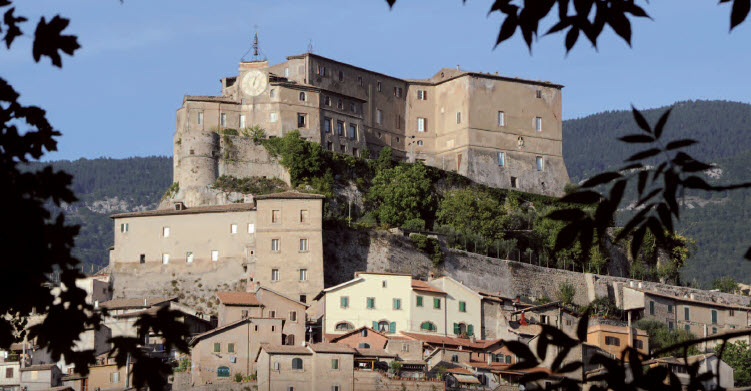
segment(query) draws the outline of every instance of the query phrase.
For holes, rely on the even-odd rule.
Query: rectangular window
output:
[[[221,344],[219,343],[214,343],[214,352],[217,353],[221,352]]]
[[[268,316],[271,318],[275,318],[275,311],[271,310],[270,312],[269,310]],[[272,331],[274,330],[274,326],[272,326]]]
[[[673,330],[674,326],[674,323],[671,321],[669,321],[668,324],[668,328],[669,330]]]
[[[110,375],[110,383],[115,384],[119,383],[120,381],[120,373],[118,372],[112,372]]]
[[[296,322],[297,320],[297,312],[295,311],[290,311],[289,316],[289,320],[293,322]]]
[[[237,234],[238,230],[238,225],[236,224],[231,224],[230,227],[230,233],[233,234]]]
[[[363,80],[362,76],[357,76],[358,85],[361,86],[363,85]]]
[[[402,87],[394,87],[394,96],[398,98],[402,97],[403,91]]]
[[[14,372],[14,368],[10,367],[9,367],[7,368],[6,369],[6,378],[13,378],[14,376],[13,377]]]
[[[278,113],[274,112],[271,112],[270,115],[270,122],[276,122],[278,118]]]
[[[289,77],[290,76],[290,72],[289,67],[285,67],[284,70],[284,75],[285,77]]]
[[[349,126],[349,138],[352,139],[356,139],[357,131],[357,125],[355,124],[350,123]]]
[[[381,124],[383,123],[383,111],[379,109],[376,109],[376,123],[380,125]]]
[[[145,254],[140,254],[139,260],[141,264],[144,264],[146,259]]]
[[[536,131],[541,131],[542,129],[542,118],[540,117],[536,117],[535,120],[535,127]]]
[[[540,90],[536,90],[536,97],[538,98],[542,98],[542,91]]]
[[[331,369],[335,369],[333,370],[339,369],[339,359],[332,359],[331,362]],[[333,385],[332,389],[333,391],[335,386],[338,390],[338,387]]]
[[[417,99],[420,100],[427,100],[427,91],[425,90],[417,90]]]
[[[350,106],[350,111],[354,113],[358,112],[357,111],[356,107],[357,107],[355,103],[350,103],[349,108]]]
[[[668,303],[667,312],[669,313],[673,313],[673,305],[669,304]]]
[[[382,91],[382,83],[379,81],[377,81],[377,91],[380,92]]]
[[[279,223],[281,220],[281,211],[279,210],[272,210],[271,221],[273,223]]]
[[[511,178],[510,176],[510,184],[511,188],[517,188],[518,184],[517,182],[517,178],[512,176]]]
[[[169,254],[167,253],[163,253],[162,256],[162,261],[164,265],[169,264]]]
[[[303,223],[308,223],[309,221],[309,211],[307,210],[301,210],[300,213],[300,222]]]
[[[342,121],[337,121],[337,135],[342,136],[344,132],[344,122]]]
[[[417,118],[417,131],[420,132],[425,132],[426,130],[426,119],[424,118]]]
[[[204,114],[201,110],[199,113],[198,111],[198,125],[203,125],[204,121]]]
[[[536,167],[537,171],[543,171],[544,166],[543,161],[543,157],[539,156],[536,156]]]
[[[393,300],[393,309],[396,310],[401,310],[401,299],[396,298],[394,299]]]
[[[326,70],[327,69],[323,66],[319,65],[318,68],[318,75],[325,76]]]
[[[128,231],[128,224],[124,224],[126,223],[120,225],[120,232],[124,233]]]
[[[188,263],[192,263],[194,259],[194,256],[192,252],[187,252],[186,255],[186,262]]]
[[[302,303],[307,303],[307,296],[305,295],[300,295],[299,297],[299,301]]]
[[[605,339],[605,344],[607,345],[616,346],[620,346],[620,339],[615,337],[610,336],[606,336]]]
[[[505,166],[505,152],[498,152],[497,154],[498,166]]]
[[[461,124],[461,112],[457,112],[456,115],[456,122],[457,124]]]
[[[253,232],[254,234],[254,225],[253,223],[249,223],[248,226],[248,233],[252,234]]]
[[[713,336],[715,334],[717,334],[717,330],[719,330],[715,327],[712,328],[712,332]]]
[[[300,128],[305,128],[306,126],[307,121],[306,120],[306,114],[302,113],[298,113],[297,116],[297,126]]]
[[[649,304],[649,311],[650,315],[654,315],[655,313],[654,301],[650,301]]]
[[[717,311],[715,310],[711,310],[712,325],[713,324],[717,324]]]
[[[299,242],[299,251],[303,252],[307,252],[308,250],[308,239],[306,238],[301,238]]]
[[[324,117],[324,130],[326,133],[330,133],[332,130],[332,121],[330,118],[326,117]]]
[[[299,273],[299,277],[300,281],[306,281],[308,280],[307,269],[300,269]]]
[[[228,343],[227,348],[228,353],[234,353],[234,343]]]
[[[163,227],[163,237],[169,237],[170,233],[170,227]]]
[[[272,239],[271,242],[271,251],[274,252],[279,252],[280,244],[280,239]]]
[[[279,269],[272,269],[271,274],[271,280],[274,281],[279,281]]]
[[[416,299],[416,306],[419,307],[423,307],[423,296],[417,296]]]
[[[241,312],[241,316],[243,319],[248,318],[249,314],[249,311],[247,310],[242,310]]]
[[[731,309],[729,311],[729,316],[732,316],[730,317],[734,316],[734,311],[735,310]]]
[[[502,111],[498,111],[498,126],[505,126],[505,113]]]
[[[643,341],[641,340],[635,339],[633,342],[634,347],[637,349],[643,349]]]
[[[219,258],[219,251],[217,250],[212,250],[211,253],[211,259],[213,262],[217,262]]]
[[[226,115],[225,113],[221,113],[220,116],[220,125],[224,127],[225,125],[226,127]]]
[[[368,297],[366,301],[366,305],[368,309],[374,309],[375,307],[375,298],[373,297]]]
[[[239,118],[239,127],[242,129],[246,127],[245,119],[245,115],[240,115]]]
[[[691,320],[690,319],[690,312],[689,307],[684,307],[684,319],[687,321]]]
[[[340,297],[340,307],[343,308],[348,308],[349,306],[349,297],[347,296],[344,296]]]
[[[466,302],[462,301],[460,301],[459,304],[459,311],[462,312],[466,312]]]
[[[276,89],[272,89],[274,88],[270,89],[269,94],[270,98],[274,98],[276,95]]]
[[[434,304],[434,309],[440,309],[441,307],[441,302],[440,298],[434,298],[433,302]]]

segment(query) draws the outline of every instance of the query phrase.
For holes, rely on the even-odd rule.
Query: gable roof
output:
[[[442,290],[438,288],[431,285],[426,281],[415,279],[413,277],[411,284],[412,289],[418,291],[433,293],[445,295],[447,293]]]
[[[331,343],[319,343],[315,344],[311,344],[310,349],[317,353],[335,353],[354,354],[356,353],[355,349],[343,344]]]
[[[258,300],[255,293],[245,292],[216,292],[216,295],[220,301],[220,303],[225,305],[248,306],[263,306]]]
[[[470,288],[461,282],[450,276],[443,276],[441,277],[435,278],[435,279],[429,282],[428,283],[439,280],[446,280],[451,281],[470,293],[471,294],[481,299],[484,297],[478,293],[478,292],[471,288]]]
[[[326,293],[334,291],[342,288],[365,280],[361,277],[357,277],[357,272],[356,274],[356,278],[337,285],[324,289],[317,294],[314,298],[313,300],[316,301],[323,297]]]
[[[193,346],[197,343],[202,339],[206,337],[226,331],[231,329],[251,322],[254,320],[258,319],[277,320],[284,324],[284,319],[278,318],[268,318],[250,317],[239,320],[235,322],[224,325],[194,336],[189,342],[189,346]]]
[[[256,291],[256,293],[261,290],[264,290],[271,293],[290,301],[303,306],[306,308],[310,307],[310,305],[299,301],[276,291],[263,286],[260,286]]]
[[[367,357],[397,357],[397,354],[390,353],[383,349],[371,348],[357,348],[356,351],[358,356]]]
[[[307,348],[308,347],[289,345],[263,344],[262,344],[260,348],[265,351],[269,354],[281,354],[304,355],[313,355],[312,351]]]
[[[380,332],[379,332],[372,328],[367,326],[363,326],[350,331],[343,334],[327,334],[332,337],[329,341],[333,343],[340,340],[357,333],[360,333],[363,329],[367,329],[370,332],[374,333],[383,337],[387,339],[391,338]]]
[[[631,287],[629,286],[624,286],[624,289],[629,289],[653,296],[656,296],[671,299],[677,301],[712,307],[721,307],[736,310],[751,311],[751,308],[740,305],[725,303],[720,303],[709,301],[700,300],[688,298],[687,297],[675,296],[655,291]]]

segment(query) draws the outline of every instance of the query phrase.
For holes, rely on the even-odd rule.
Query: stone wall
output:
[[[433,380],[399,379],[392,379],[379,372],[375,371],[355,370],[354,377],[354,391],[370,391],[374,390],[393,391],[440,391],[445,390],[445,383],[441,381]]]
[[[191,372],[184,372],[180,373],[175,373],[171,386],[173,391],[247,391],[258,390],[257,383],[256,381],[244,382],[239,383],[231,381],[216,383],[218,384],[209,384],[198,386],[192,386],[191,381]]]

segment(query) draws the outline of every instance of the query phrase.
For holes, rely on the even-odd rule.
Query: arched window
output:
[[[303,369],[303,362],[301,358],[293,358],[292,363],[292,369],[296,369],[301,370]]]
[[[305,101],[306,99],[306,97],[305,92],[300,92],[299,95],[299,100],[301,101]]]
[[[431,322],[427,321],[425,322],[424,322],[420,325],[420,329],[424,331],[429,331],[433,332],[437,330],[437,329],[436,325]]]
[[[324,98],[324,102],[326,106],[331,106],[331,100],[329,96],[325,96]]]
[[[226,377],[226,378],[230,377],[230,370],[229,368],[225,366],[220,366],[222,367],[217,368],[217,377],[223,378]]]
[[[358,348],[363,349],[372,347],[370,345],[370,344],[363,342],[359,344],[358,343]]]
[[[457,323],[455,327],[455,334],[459,335],[463,335],[467,334],[467,325],[464,323]]]
[[[335,329],[337,331],[347,331],[352,330],[355,328],[354,327],[351,323],[347,322],[340,322],[336,324]]]
[[[388,333],[390,330],[390,325],[389,321],[385,320],[381,320],[383,321],[379,321],[377,325],[378,326],[377,329],[379,332],[384,332]]]

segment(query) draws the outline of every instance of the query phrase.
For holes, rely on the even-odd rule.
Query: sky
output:
[[[219,95],[221,77],[236,75],[239,60],[248,49],[257,25],[262,50],[272,64],[284,61],[286,56],[306,52],[311,40],[314,53],[379,72],[406,78],[429,78],[442,67],[450,67],[553,82],[563,85],[563,115],[566,120],[608,110],[657,107],[688,99],[719,99],[750,102],[751,20],[729,33],[730,7],[710,0],[638,1],[653,18],[632,19],[632,48],[606,27],[596,51],[584,38],[566,55],[561,34],[540,37],[530,53],[519,34],[494,49],[502,15],[487,13],[493,0],[399,0],[391,11],[385,0],[216,0],[212,1],[182,0],[37,0],[16,2],[17,13],[32,20],[10,51],[0,52],[1,73],[21,94],[22,103],[44,107],[53,126],[62,132],[58,151],[46,155],[45,160],[109,157],[171,155],[176,112],[184,95]],[[44,15],[48,19],[58,13],[72,20],[66,32],[76,34],[82,47],[73,57],[64,56],[62,69],[53,68],[47,59],[35,64],[30,54],[35,23]]]

